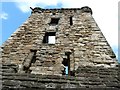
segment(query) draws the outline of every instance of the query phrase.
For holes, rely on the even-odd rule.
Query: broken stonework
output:
[[[44,9],[37,7],[33,9],[31,14],[27,21],[20,26],[15,33],[13,33],[9,39],[1,46],[2,75],[3,90],[24,88],[33,89],[38,89],[45,90],[49,88],[53,89],[57,88],[67,90],[65,89],[72,88],[84,89],[86,88],[95,89],[102,88],[102,90],[111,89],[116,90],[120,89],[119,70],[119,65],[116,59],[116,57],[112,50],[92,16],[92,10],[88,6],[80,8],[69,8],[53,9]]]

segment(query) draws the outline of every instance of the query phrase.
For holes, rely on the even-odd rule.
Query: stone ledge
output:
[[[39,12],[37,13],[45,12],[49,12],[56,11],[60,13],[65,10],[81,10],[83,14],[83,12],[84,12],[93,14],[92,13],[92,9],[90,7],[86,6],[85,6],[81,8],[63,8],[49,9],[43,9],[39,7],[35,7],[34,9],[30,7],[32,11],[32,13],[34,13]]]

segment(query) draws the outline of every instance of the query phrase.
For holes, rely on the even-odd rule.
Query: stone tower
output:
[[[3,74],[2,75],[3,89],[8,89],[12,88],[16,89],[21,88],[30,88],[34,90],[35,87],[39,90],[43,90],[49,88],[53,88],[51,89],[57,88],[65,90],[67,88],[96,88],[111,89],[111,88],[116,90],[120,88],[120,84],[118,76],[118,63],[116,57],[97,24],[92,16],[92,10],[88,6],[80,8],[72,8],[50,9],[44,9],[37,7],[33,9],[30,17],[28,19],[24,24],[20,26],[2,46],[1,48],[2,64],[2,70]]]

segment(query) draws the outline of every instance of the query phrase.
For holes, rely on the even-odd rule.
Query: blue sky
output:
[[[2,26],[0,28],[2,28],[2,32],[1,30],[2,36],[2,40],[0,41],[0,45],[4,42],[10,37],[12,33],[16,31],[17,28],[25,22],[30,15],[32,13],[29,11],[30,12],[24,13],[18,8],[17,7],[15,2],[2,2],[1,5],[2,5],[2,9],[1,13],[3,14],[7,14],[3,17],[2,18],[1,22],[2,20]],[[62,4],[60,3],[56,4],[58,5],[51,5],[53,6],[49,5],[44,7],[45,8],[61,8]],[[30,10],[30,8],[28,9]]]
[[[16,9],[15,3],[9,2],[11,3],[5,2],[3,3],[2,4],[2,9],[3,13],[7,13],[6,18],[7,19],[2,19],[2,42],[6,41],[8,38],[9,37],[10,37],[13,32],[21,25],[22,25],[23,21],[24,23],[25,21],[28,17],[30,14],[31,13],[21,13],[21,12],[17,7]]]
[[[90,0],[92,1],[86,0],[48,0],[26,0],[26,2],[23,1],[25,0],[8,0],[9,2],[2,0],[2,2],[0,2],[2,5],[0,13],[0,32],[0,38],[1,36],[2,40],[0,40],[0,45],[7,40],[16,29],[25,22],[28,17],[30,16],[31,12],[30,8],[28,7],[33,7],[33,8],[37,6],[44,8],[76,8],[80,8],[84,6],[88,6],[92,8],[93,12],[93,16],[97,23],[107,40],[110,45],[118,58],[118,22],[117,24],[118,17],[117,19],[118,11],[117,13],[118,5],[118,1],[113,0],[109,0],[109,3],[107,0],[103,2],[102,0]],[[107,5],[105,4],[106,2],[107,4]]]

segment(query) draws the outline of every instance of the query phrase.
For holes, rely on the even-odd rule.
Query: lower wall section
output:
[[[37,89],[33,88],[35,89],[31,88],[4,88],[1,90],[118,90],[120,89],[112,88],[98,88],[100,87],[96,88],[86,88],[82,87],[78,88],[62,88],[59,87],[55,88],[41,88]]]
[[[83,67],[79,67],[77,71],[76,72],[76,76],[62,76],[48,75],[32,74],[26,73],[22,74],[18,73],[15,72],[16,69],[14,68],[17,67],[13,65],[8,65],[4,66],[3,64],[2,75],[2,90],[99,90],[120,90],[120,82],[118,76],[118,70],[120,70],[116,67],[117,68],[112,68],[94,67],[87,67],[89,66]],[[9,66],[9,68],[7,67]]]

